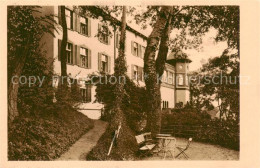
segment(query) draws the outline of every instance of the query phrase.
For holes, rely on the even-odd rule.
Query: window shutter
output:
[[[72,56],[71,54],[72,58],[71,57],[72,61],[71,63],[74,64],[74,58],[76,55],[74,53],[74,45],[75,44],[71,43],[72,45],[71,52]]]
[[[61,51],[61,41],[62,40],[58,39],[58,59],[60,62],[61,55],[60,57]]]
[[[78,23],[79,18],[78,20],[78,15],[74,12],[72,12],[73,18],[72,23],[73,21],[73,30],[76,31],[78,30],[77,26],[78,27],[77,21]]]
[[[77,27],[76,26],[76,31],[80,33],[81,30],[79,29],[81,29],[80,24],[80,15],[77,15],[76,19],[76,23]]]
[[[61,26],[61,8],[62,7],[58,6],[58,22]]]
[[[143,81],[144,81],[143,70],[143,68],[142,67],[138,67],[138,80]]]
[[[74,49],[73,56],[73,64],[77,65],[77,45],[74,45],[73,51]]]
[[[88,68],[91,69],[91,51],[92,50],[88,49],[88,59],[87,57],[88,61]]]
[[[91,89],[92,87],[89,83],[87,86],[87,102],[91,102]]]
[[[135,55],[134,50],[134,41],[131,41],[131,51],[132,55]]]
[[[102,24],[98,23],[98,39],[101,40],[100,32],[101,30],[101,25]]]
[[[80,66],[80,46],[77,46],[77,52],[76,56],[77,60],[77,65]]]
[[[101,55],[102,57],[101,53],[98,53],[98,70],[101,71]]]
[[[108,56],[108,73],[112,72],[111,71],[111,58],[112,57]]]
[[[142,47],[141,49],[142,46],[138,44],[138,57],[140,57],[141,59],[142,55]]]
[[[87,18],[88,24],[88,35],[90,38],[91,34],[91,19],[89,18]]]
[[[116,33],[116,48],[119,48],[119,33]]]
[[[131,68],[131,78],[134,79],[134,65],[132,63]]]

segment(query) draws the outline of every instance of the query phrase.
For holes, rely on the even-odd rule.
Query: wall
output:
[[[176,103],[183,102],[184,104],[188,103],[186,102],[189,101],[189,90],[176,90]]]
[[[170,108],[174,108],[175,105],[174,100],[174,96],[175,92],[174,94],[174,89],[165,87],[161,87],[161,97],[162,101],[168,101],[169,107]]]
[[[109,46],[100,42],[96,36],[98,32],[98,26],[99,20],[95,19],[91,19],[91,33],[90,37],[81,34],[76,31],[68,30],[68,41],[73,43],[74,45],[83,46],[91,50],[91,69],[83,68],[76,65],[71,65],[67,64],[67,70],[68,74],[73,78],[81,77],[85,77],[90,74],[98,72],[98,53],[101,52],[105,53],[111,57],[111,74],[114,70],[114,60],[118,53],[118,49],[116,49],[116,54],[114,50],[115,48],[114,41],[115,43],[114,33]],[[127,75],[132,79],[132,73],[131,66],[136,65],[143,68],[144,63],[142,58],[132,55],[131,50],[131,41],[134,41],[143,46],[147,47],[147,41],[141,37],[132,32],[127,30],[126,35],[126,50],[127,71]],[[55,59],[53,64],[54,72],[60,75],[61,70],[60,67],[60,61],[58,61],[58,39],[62,40],[62,32],[61,27],[58,27],[59,31],[58,33],[55,33],[56,37],[47,37],[44,39],[47,43],[47,48],[49,57]],[[169,108],[173,108],[175,103],[174,102],[174,87],[170,87],[162,86],[161,88],[162,100],[169,102]],[[92,109],[91,113],[94,113],[93,109],[100,109],[103,107],[102,104],[94,103],[95,97],[95,86],[93,86],[91,91],[92,93],[92,101],[89,103],[83,103],[82,108],[88,109]],[[178,91],[177,100],[181,100],[186,102],[188,96],[188,92],[182,90]],[[54,7],[44,7],[48,12],[52,13],[58,17],[58,7],[56,6]],[[174,67],[167,64],[166,68],[174,72]],[[142,80],[136,83],[140,86],[145,86],[145,84]],[[180,70],[181,73],[185,72],[186,66],[184,66],[183,70]],[[110,27],[110,31],[113,32],[112,27]],[[59,18],[55,17],[57,21],[57,23]]]

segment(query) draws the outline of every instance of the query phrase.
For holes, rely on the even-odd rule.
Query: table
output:
[[[167,153],[170,153],[172,155],[173,159],[175,159],[174,154],[175,147],[176,143],[176,138],[167,136],[157,136],[159,137],[155,137],[161,141],[158,146],[159,148],[158,154],[160,152],[164,153],[163,154],[163,158],[165,159],[167,155]]]

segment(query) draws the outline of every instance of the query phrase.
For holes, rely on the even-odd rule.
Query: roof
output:
[[[114,17],[110,15],[100,8],[99,8],[95,6],[88,6],[88,10],[94,14],[97,15],[102,15],[104,20],[109,20],[114,24],[118,26],[122,25],[121,24],[121,21]],[[128,25],[126,25],[126,30],[128,30],[147,40],[148,38],[147,36],[134,29]]]
[[[188,57],[188,55],[181,50],[179,49],[173,49],[171,53],[169,54],[167,58],[167,62],[172,63],[174,63],[178,61],[179,62],[188,62],[188,63],[192,62]]]

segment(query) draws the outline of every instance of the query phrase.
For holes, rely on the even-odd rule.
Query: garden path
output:
[[[57,161],[64,160],[86,160],[86,156],[97,143],[99,139],[105,131],[107,127],[108,123],[100,120],[94,120],[94,127],[90,130],[84,135],[75,143],[70,147],[68,151],[61,155],[61,157],[57,159]]]

